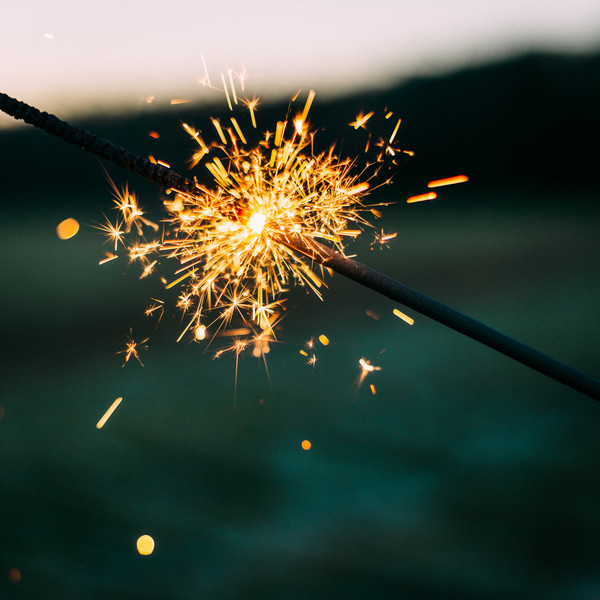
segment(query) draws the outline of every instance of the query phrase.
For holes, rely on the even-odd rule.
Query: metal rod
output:
[[[297,238],[283,238],[279,240],[298,252],[352,280],[443,324],[519,362],[596,400],[600,400],[600,381],[566,365],[490,327],[366,266],[314,241]],[[195,182],[182,176],[168,168],[155,164],[87,131],[69,124],[48,113],[43,112],[0,92],[0,109],[16,119],[20,119],[96,155],[165,187],[192,193],[196,190]]]

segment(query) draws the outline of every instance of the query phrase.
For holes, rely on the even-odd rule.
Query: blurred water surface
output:
[[[70,213],[17,211],[2,223],[3,285],[0,447],[0,592],[2,598],[363,598],[565,598],[586,600],[600,597],[600,435],[599,404],[417,314],[412,328],[392,315],[393,303],[338,276],[331,278],[323,303],[301,290],[292,293],[277,344],[273,344],[266,366],[247,355],[240,358],[236,391],[234,358],[212,359],[215,347],[176,342],[180,321],[168,311],[158,328],[141,315],[150,298],[162,293],[158,279],[137,280],[136,268],[118,260],[98,268],[105,245],[89,225],[70,241],[59,241],[53,229],[62,218],[72,215],[86,225],[99,220],[107,200],[93,195],[84,204],[72,202]],[[558,193],[545,198],[455,195],[449,202],[389,209],[381,224],[399,234],[387,250],[370,251],[368,240],[357,246],[360,260],[592,375],[599,376],[600,226],[596,195]],[[141,354],[145,368],[132,361],[123,368],[121,350],[130,327],[137,338],[150,336],[149,349]],[[298,350],[324,332],[332,343],[315,347],[317,363],[310,367]],[[157,547],[149,558],[136,554],[135,541],[143,532],[153,536]],[[102,430],[95,423],[118,395],[125,399]],[[381,367],[357,387],[361,356]],[[10,581],[11,568],[20,570],[21,582]],[[304,438],[313,442],[309,452],[300,447]]]

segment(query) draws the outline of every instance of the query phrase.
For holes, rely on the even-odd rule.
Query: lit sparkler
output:
[[[345,256],[342,241],[342,221],[359,219],[360,197],[355,204],[341,202],[338,218],[325,209],[330,216],[323,224],[311,217],[311,210],[294,201],[295,195],[289,199],[299,214],[307,214],[309,218],[298,223],[292,216],[283,214],[283,225],[273,226],[269,218],[285,209],[285,203],[276,202],[277,210],[265,212],[256,184],[263,178],[253,178],[252,168],[269,166],[266,190],[289,191],[293,190],[289,177],[299,185],[298,192],[308,206],[328,189],[333,192],[343,189],[342,197],[351,198],[351,162],[338,160],[332,153],[313,156],[312,151],[313,136],[306,133],[305,121],[312,98],[306,103],[305,112],[285,138],[285,122],[278,123],[273,143],[268,132],[259,146],[272,151],[269,160],[258,145],[254,151],[242,149],[233,131],[228,129],[231,143],[223,139],[223,150],[229,157],[228,168],[221,170],[216,156],[211,162],[217,188],[210,192],[162,165],[153,163],[90,133],[0,92],[0,110],[94,154],[176,192],[171,221],[188,221],[185,203],[190,213],[187,228],[169,249],[172,255],[195,265],[187,270],[183,262],[181,280],[187,280],[198,296],[195,310],[199,317],[204,301],[208,310],[230,292],[243,292],[238,300],[252,308],[262,304],[261,298],[266,295],[278,296],[289,282],[298,281],[318,291],[321,280],[313,272],[306,259],[322,265],[413,309],[525,365],[593,398],[600,400],[600,381],[566,365],[484,324]],[[214,201],[219,215],[227,220],[238,240],[246,238],[246,250],[236,256],[238,271],[227,269],[225,274],[215,273],[221,280],[206,280],[205,273],[223,258],[216,248],[209,254],[189,252],[186,242],[193,238],[193,223],[205,219],[215,230],[220,219],[212,220],[203,214],[203,208],[213,206]],[[385,155],[393,156],[397,153],[391,145],[400,124],[399,120],[390,139],[376,142],[381,149],[378,159]],[[247,226],[255,212],[265,217],[262,227]],[[305,177],[306,172],[318,163],[323,177]],[[435,191],[408,199],[412,202],[435,198]],[[258,259],[260,247],[264,257],[274,259],[270,268]],[[248,274],[255,283],[245,285],[239,279]],[[229,230],[225,225],[220,233],[225,240]],[[320,243],[319,239],[333,243],[334,249]],[[237,197],[252,189],[256,193]],[[289,174],[284,179],[281,168]],[[129,345],[125,356],[131,357]],[[290,164],[293,156],[298,164]],[[195,285],[204,280],[204,287]],[[413,151],[402,150],[411,156]]]
[[[344,250],[344,240],[355,238],[368,223],[363,214],[365,207],[362,201],[378,168],[356,173],[354,161],[338,157],[333,149],[320,153],[314,151],[314,135],[307,118],[316,93],[311,90],[298,114],[276,123],[275,134],[265,132],[256,146],[250,147],[238,119],[230,117],[231,126],[215,118],[211,118],[218,142],[207,143],[196,129],[185,123],[183,128],[200,147],[191,160],[193,167],[202,160],[212,179],[211,185],[195,184],[192,190],[173,187],[164,203],[167,215],[161,238],[147,240],[148,227],[157,232],[159,226],[145,218],[135,195],[126,188],[119,190],[111,180],[115,204],[120,215],[116,223],[100,226],[116,247],[121,242],[128,251],[130,260],[143,262],[143,278],[164,258],[179,263],[166,288],[181,287],[178,307],[187,315],[183,333],[189,332],[198,340],[204,339],[208,327],[216,334],[238,317],[274,338],[272,323],[279,315],[286,291],[293,285],[305,286],[321,297],[324,270],[289,247],[313,249],[319,239],[328,242],[341,254]],[[232,75],[221,78],[230,110],[239,104]],[[247,346],[245,337],[219,353],[232,352],[238,356]],[[255,128],[257,99],[243,101]],[[269,344],[253,340],[254,354],[262,355]],[[356,119],[361,127],[373,113]],[[382,243],[395,236],[382,234]],[[328,342],[325,335],[320,340],[325,346]],[[397,126],[388,143],[393,140]],[[129,233],[135,234],[130,242]]]

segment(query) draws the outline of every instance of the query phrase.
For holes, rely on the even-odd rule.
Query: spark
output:
[[[470,179],[464,175],[458,175],[451,177],[430,181],[427,185],[428,188],[433,188],[466,182]]]
[[[148,135],[153,138],[156,139],[160,138],[160,134],[157,132],[152,130],[148,132]]]
[[[329,345],[330,342],[328,337],[326,336],[327,335],[321,334],[318,339],[321,344],[325,346]]]
[[[105,424],[119,405],[124,398],[120,397],[115,400],[101,418],[96,425],[96,429],[101,429]]]
[[[176,105],[189,103],[193,102],[193,99],[189,98],[174,98],[170,100],[170,104],[172,105]]]
[[[369,119],[374,115],[374,110],[366,114],[366,115],[361,112],[356,116],[356,120],[348,124],[356,129],[361,128],[366,128],[365,125]]]
[[[396,136],[398,130],[401,123],[401,119],[398,119],[397,123],[389,139],[389,144],[392,144]]]
[[[405,314],[398,309],[393,309],[393,314],[410,325],[414,325],[414,319]]]
[[[359,365],[361,368],[361,372],[358,383],[358,388],[360,388],[364,380],[368,374],[374,371],[380,371],[382,367],[372,365],[367,359],[361,358],[359,361]]]
[[[106,257],[105,258],[100,260],[98,264],[101,265],[105,264],[114,260],[118,258],[118,255],[114,254],[110,252],[105,252]]]
[[[430,200],[437,198],[437,194],[434,192],[428,192],[430,193],[426,193],[409,197],[406,201],[408,203],[415,203]]]
[[[118,354],[125,354],[125,358],[124,362],[122,366],[124,367],[127,362],[133,357],[139,362],[142,367],[144,366],[140,358],[139,354],[139,350],[147,349],[147,346],[145,344],[149,338],[147,338],[138,343],[133,340],[130,331],[130,335],[126,343],[125,349],[118,352]]]
[[[308,440],[304,440],[301,442],[301,446],[303,450],[307,451],[311,449],[312,445],[312,443]]]
[[[376,389],[374,384],[370,384],[370,390],[372,394],[372,395],[376,395]]]

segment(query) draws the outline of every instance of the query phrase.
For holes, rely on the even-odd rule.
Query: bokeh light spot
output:
[[[136,544],[137,548],[140,555],[148,555],[152,554],[155,546],[155,542],[151,536],[145,534],[139,537]]]
[[[78,221],[72,218],[68,218],[60,223],[59,224],[56,229],[57,235],[61,240],[65,240],[69,239],[73,237],[78,233],[79,229],[79,225]]]
[[[308,440],[303,440],[301,444],[302,449],[306,450],[310,450],[312,446],[311,442]]]

